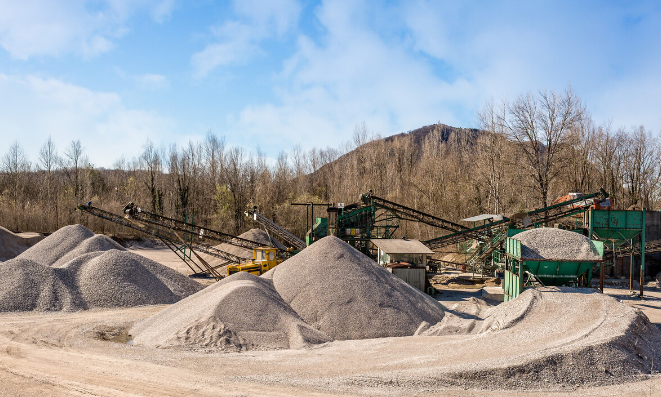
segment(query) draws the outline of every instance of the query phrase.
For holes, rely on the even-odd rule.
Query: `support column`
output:
[[[642,225],[641,240],[641,258],[640,281],[640,298],[643,299],[644,286],[645,268],[645,235],[646,211],[647,210],[643,209]]]
[[[633,293],[633,289],[634,269],[634,249],[633,251],[634,246],[634,242],[633,237],[630,242],[631,247],[630,260],[630,293]]]

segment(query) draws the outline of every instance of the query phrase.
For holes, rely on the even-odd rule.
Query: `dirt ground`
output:
[[[128,309],[95,310],[71,313],[0,313],[0,396],[258,396],[325,395],[424,396],[546,396],[661,396],[661,375],[646,376],[638,381],[611,386],[549,390],[510,391],[494,390],[466,390],[435,385],[432,381],[458,364],[480,366],[496,359],[516,359],[531,346],[504,348],[506,342],[485,347],[478,336],[412,337],[351,341],[339,341],[309,349],[259,352],[227,353],[165,349],[154,349],[131,345],[126,332],[130,325],[161,310],[165,306],[148,306]],[[653,323],[661,327],[661,291],[653,288],[646,292],[647,298],[642,301],[629,296],[628,290],[609,288],[606,292],[645,312]],[[186,266],[174,260],[170,251],[157,249],[138,249],[134,251],[185,272]],[[446,302],[463,302],[475,294],[469,291],[441,291],[440,299]]]

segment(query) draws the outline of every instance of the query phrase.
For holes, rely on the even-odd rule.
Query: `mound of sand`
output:
[[[131,331],[135,344],[166,347],[175,346],[250,350],[297,348],[338,339],[359,339],[413,335],[421,323],[435,324],[444,317],[443,307],[433,299],[411,287],[341,240],[331,236],[319,241],[260,277],[245,273],[237,273],[206,289],[183,300],[135,326]]]
[[[202,289],[202,285],[166,267],[139,255],[127,251],[105,236],[97,235],[80,225],[73,225],[61,229],[12,260],[0,263],[0,311],[20,311],[39,310],[43,311],[74,310],[103,307],[128,307],[141,305],[173,303]]]
[[[443,307],[435,300],[407,284],[337,237],[329,236],[318,241],[263,275],[263,277],[271,279],[276,290],[281,296],[305,322],[336,340],[359,339],[413,335],[422,322],[434,324],[442,320],[444,313]]]
[[[44,238],[44,236],[38,233],[14,233],[7,229],[0,226],[0,262],[2,262],[14,258]]]
[[[522,258],[531,259],[554,259],[575,260],[594,261],[602,259],[591,240],[584,236],[578,233],[556,228],[536,228],[517,234],[513,238],[521,241],[522,247]]]
[[[301,348],[309,345],[330,341],[329,337],[311,327],[299,318],[274,289],[271,281],[248,273],[241,272],[233,275],[135,325],[130,332],[133,337],[133,344],[159,347],[186,346],[197,348],[216,348],[235,351],[250,350]]]

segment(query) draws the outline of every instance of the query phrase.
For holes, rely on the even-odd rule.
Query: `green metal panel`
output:
[[[521,242],[518,240],[511,238],[507,238],[506,241],[506,253],[516,258],[521,258]]]
[[[508,228],[507,233],[508,233],[508,237],[512,237],[515,235],[525,231],[529,229],[524,229]]]
[[[588,271],[596,262],[555,261],[554,261],[522,261],[524,269],[535,275],[544,286],[562,286],[575,281],[579,277]]]
[[[609,242],[609,246],[613,244],[617,247],[637,236],[641,233],[644,227],[645,219],[644,211],[612,210],[591,210],[589,217],[590,228],[592,232],[591,238]]]
[[[505,270],[504,275],[504,281],[503,285],[504,293],[504,302],[507,302],[519,296],[520,292],[520,281],[518,275],[508,270]]]

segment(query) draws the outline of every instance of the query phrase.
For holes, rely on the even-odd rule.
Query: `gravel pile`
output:
[[[77,224],[63,227],[21,254],[21,258],[28,259],[49,266],[53,265],[61,258],[66,255],[87,239],[93,237],[94,233],[82,225]]]
[[[70,311],[84,309],[85,305],[76,293],[71,275],[63,269],[52,268],[27,259],[16,258],[0,264],[0,312],[29,311],[35,310],[44,311],[54,311],[65,310]]]
[[[517,234],[513,238],[521,241],[522,247],[521,257],[527,259],[571,260],[594,261],[602,259],[591,240],[584,236],[578,233],[556,228],[536,228]]]
[[[472,387],[509,388],[529,388],[541,385],[566,384],[584,386],[618,383],[625,379],[634,380],[651,372],[661,371],[661,331],[641,312],[613,298],[590,289],[562,288],[528,289],[516,299],[483,312],[481,324],[475,324],[481,339],[484,343],[495,346],[505,346],[516,343],[519,356],[490,359],[486,358],[477,366],[464,366],[447,377],[449,383]],[[466,355],[477,354],[466,343]],[[439,335],[431,329],[422,335]]]
[[[128,307],[140,305],[173,303],[202,289],[202,285],[166,267],[139,255],[127,251],[110,239],[101,235],[96,235],[81,225],[73,225],[61,229],[15,258],[0,264],[0,311],[28,311],[32,310],[49,311],[65,310],[69,311],[103,307]]]
[[[377,338],[413,335],[423,321],[433,325],[442,320],[444,313],[443,307],[435,300],[407,284],[346,243],[334,236],[328,236],[313,244],[268,272],[263,277],[272,279],[275,289],[303,320],[336,340]]]
[[[0,262],[6,261],[15,257],[22,253],[30,247],[37,243],[45,237],[38,233],[15,233],[5,228],[0,226]]]
[[[227,351],[264,350],[298,348],[330,341],[329,337],[306,324],[282,299],[274,289],[271,281],[244,272],[233,275],[135,325],[130,331],[134,344],[158,347],[187,346],[196,349],[214,348]]]
[[[297,348],[334,340],[361,339],[413,335],[421,324],[435,324],[444,317],[444,309],[439,303],[391,274],[367,257],[336,237],[330,236],[319,241],[260,277],[245,273],[237,273],[206,289],[177,303],[134,327],[131,331],[135,344],[166,347],[179,346],[247,350]]]

